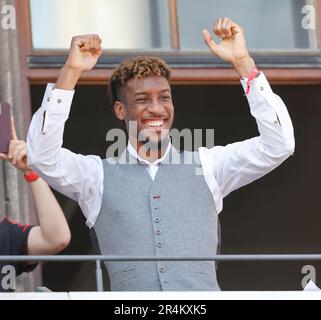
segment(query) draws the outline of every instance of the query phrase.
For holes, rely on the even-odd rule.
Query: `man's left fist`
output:
[[[205,29],[203,32],[204,40],[214,55],[216,55],[223,60],[232,64],[241,76],[246,77],[253,70],[254,66],[254,61],[250,58],[249,53],[247,49],[244,34],[242,28],[234,22],[228,18],[224,17],[217,20],[213,27],[214,33],[223,40],[219,44],[215,43],[209,31]]]

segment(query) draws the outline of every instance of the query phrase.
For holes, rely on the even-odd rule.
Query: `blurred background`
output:
[[[159,55],[172,67],[172,87],[175,106],[175,128],[215,129],[215,145],[222,145],[256,136],[258,132],[236,73],[230,67],[211,55],[203,42],[202,28],[211,29],[214,22],[223,15],[231,18],[245,29],[248,46],[258,66],[267,76],[275,93],[281,96],[287,106],[295,128],[296,146],[295,155],[272,173],[242,189],[237,190],[224,200],[224,211],[220,215],[222,231],[222,254],[250,253],[321,253],[321,150],[318,143],[321,136],[321,60],[320,51],[321,29],[321,0],[164,0],[0,0],[0,9],[9,4],[16,9],[16,29],[0,29],[0,100],[11,102],[20,136],[25,137],[33,113],[40,107],[46,84],[54,81],[64,63],[72,35],[98,33],[103,40],[104,53],[95,69],[83,75],[77,87],[72,110],[65,129],[64,146],[77,153],[105,156],[107,144],[105,140],[107,130],[119,126],[112,113],[107,90],[108,81],[115,66],[125,58],[138,54]],[[219,264],[218,277],[222,290],[301,290],[302,266],[310,264],[316,268],[316,283],[321,286],[321,263],[313,261],[297,262],[223,262]],[[95,291],[95,265],[91,263],[47,263],[38,268],[33,275],[21,279],[21,290],[31,290],[35,286],[43,285],[55,291]],[[36,223],[33,203],[28,190],[18,174],[0,163],[0,216],[6,213],[15,220]],[[68,219],[72,233],[71,245],[61,254],[91,254],[95,252],[85,220],[77,204],[61,195],[56,194]],[[105,289],[108,290],[108,276],[105,271]]]

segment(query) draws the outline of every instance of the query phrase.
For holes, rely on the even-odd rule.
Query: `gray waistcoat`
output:
[[[203,176],[195,174],[196,164],[160,164],[157,174],[153,182],[144,164],[111,164],[104,160],[104,192],[101,210],[94,226],[101,253],[105,255],[158,256],[211,256],[216,254],[217,246],[217,215],[213,198]],[[216,277],[215,262],[180,262],[136,262],[129,261],[125,262],[105,262],[110,279],[111,291],[172,291],[219,290]],[[172,148],[182,160],[184,154],[180,154]]]

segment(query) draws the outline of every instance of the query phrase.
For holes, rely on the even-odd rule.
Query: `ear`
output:
[[[122,121],[124,120],[127,114],[126,109],[124,105],[124,104],[119,101],[116,101],[114,104],[114,111],[118,119]]]

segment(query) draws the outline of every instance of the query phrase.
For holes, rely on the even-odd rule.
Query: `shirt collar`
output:
[[[166,150],[163,156],[153,162],[150,162],[146,160],[141,158],[138,154],[136,150],[131,144],[128,140],[128,144],[127,149],[130,155],[135,158],[140,162],[147,165],[158,165],[158,164],[163,162],[169,153],[172,147],[172,145],[170,141],[169,142]]]

